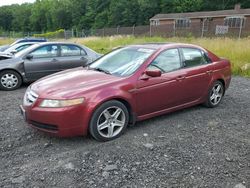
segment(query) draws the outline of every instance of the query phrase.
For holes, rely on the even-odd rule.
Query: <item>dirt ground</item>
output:
[[[214,109],[209,109],[202,106],[198,106],[137,123],[134,127],[130,127],[120,138],[110,142],[100,143],[89,137],[80,137],[64,139],[51,137],[29,128],[20,115],[18,105],[21,104],[26,87],[10,92],[0,91],[0,187],[120,187],[151,187],[199,187],[246,188],[250,187],[250,79],[238,77],[234,77],[230,88],[227,92],[221,105]]]

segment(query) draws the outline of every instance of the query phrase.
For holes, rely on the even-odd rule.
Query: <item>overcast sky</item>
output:
[[[6,5],[17,4],[21,4],[26,2],[30,2],[31,3],[35,1],[36,0],[0,0],[0,6]]]

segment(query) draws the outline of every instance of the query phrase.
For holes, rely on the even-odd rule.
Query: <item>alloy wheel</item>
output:
[[[126,123],[126,117],[124,112],[120,107],[114,106],[112,107],[110,107],[104,110],[100,115],[97,122],[97,127],[98,133],[102,136],[106,138],[111,138],[117,136],[122,130]]]
[[[221,100],[223,96],[223,88],[221,84],[219,83],[218,83],[213,86],[212,91],[210,97],[210,102],[213,103],[211,104],[215,106],[220,103]]]

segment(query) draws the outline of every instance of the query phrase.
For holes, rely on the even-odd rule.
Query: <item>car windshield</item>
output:
[[[18,57],[22,57],[28,53],[31,49],[35,49],[35,48],[39,47],[39,43],[32,45],[16,53],[14,56],[18,58]]]
[[[147,58],[151,55],[152,55],[155,50],[153,49],[144,48],[138,47],[126,47],[114,51],[104,56],[93,63],[88,68],[92,69],[110,74],[117,76],[128,76],[134,73]]]

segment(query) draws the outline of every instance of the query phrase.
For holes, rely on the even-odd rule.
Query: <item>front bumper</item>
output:
[[[36,129],[50,134],[55,136],[64,137],[80,136],[88,134],[88,126],[89,114],[85,105],[79,105],[71,107],[63,108],[44,108],[33,106],[20,106],[21,112],[25,120],[29,126]]]

